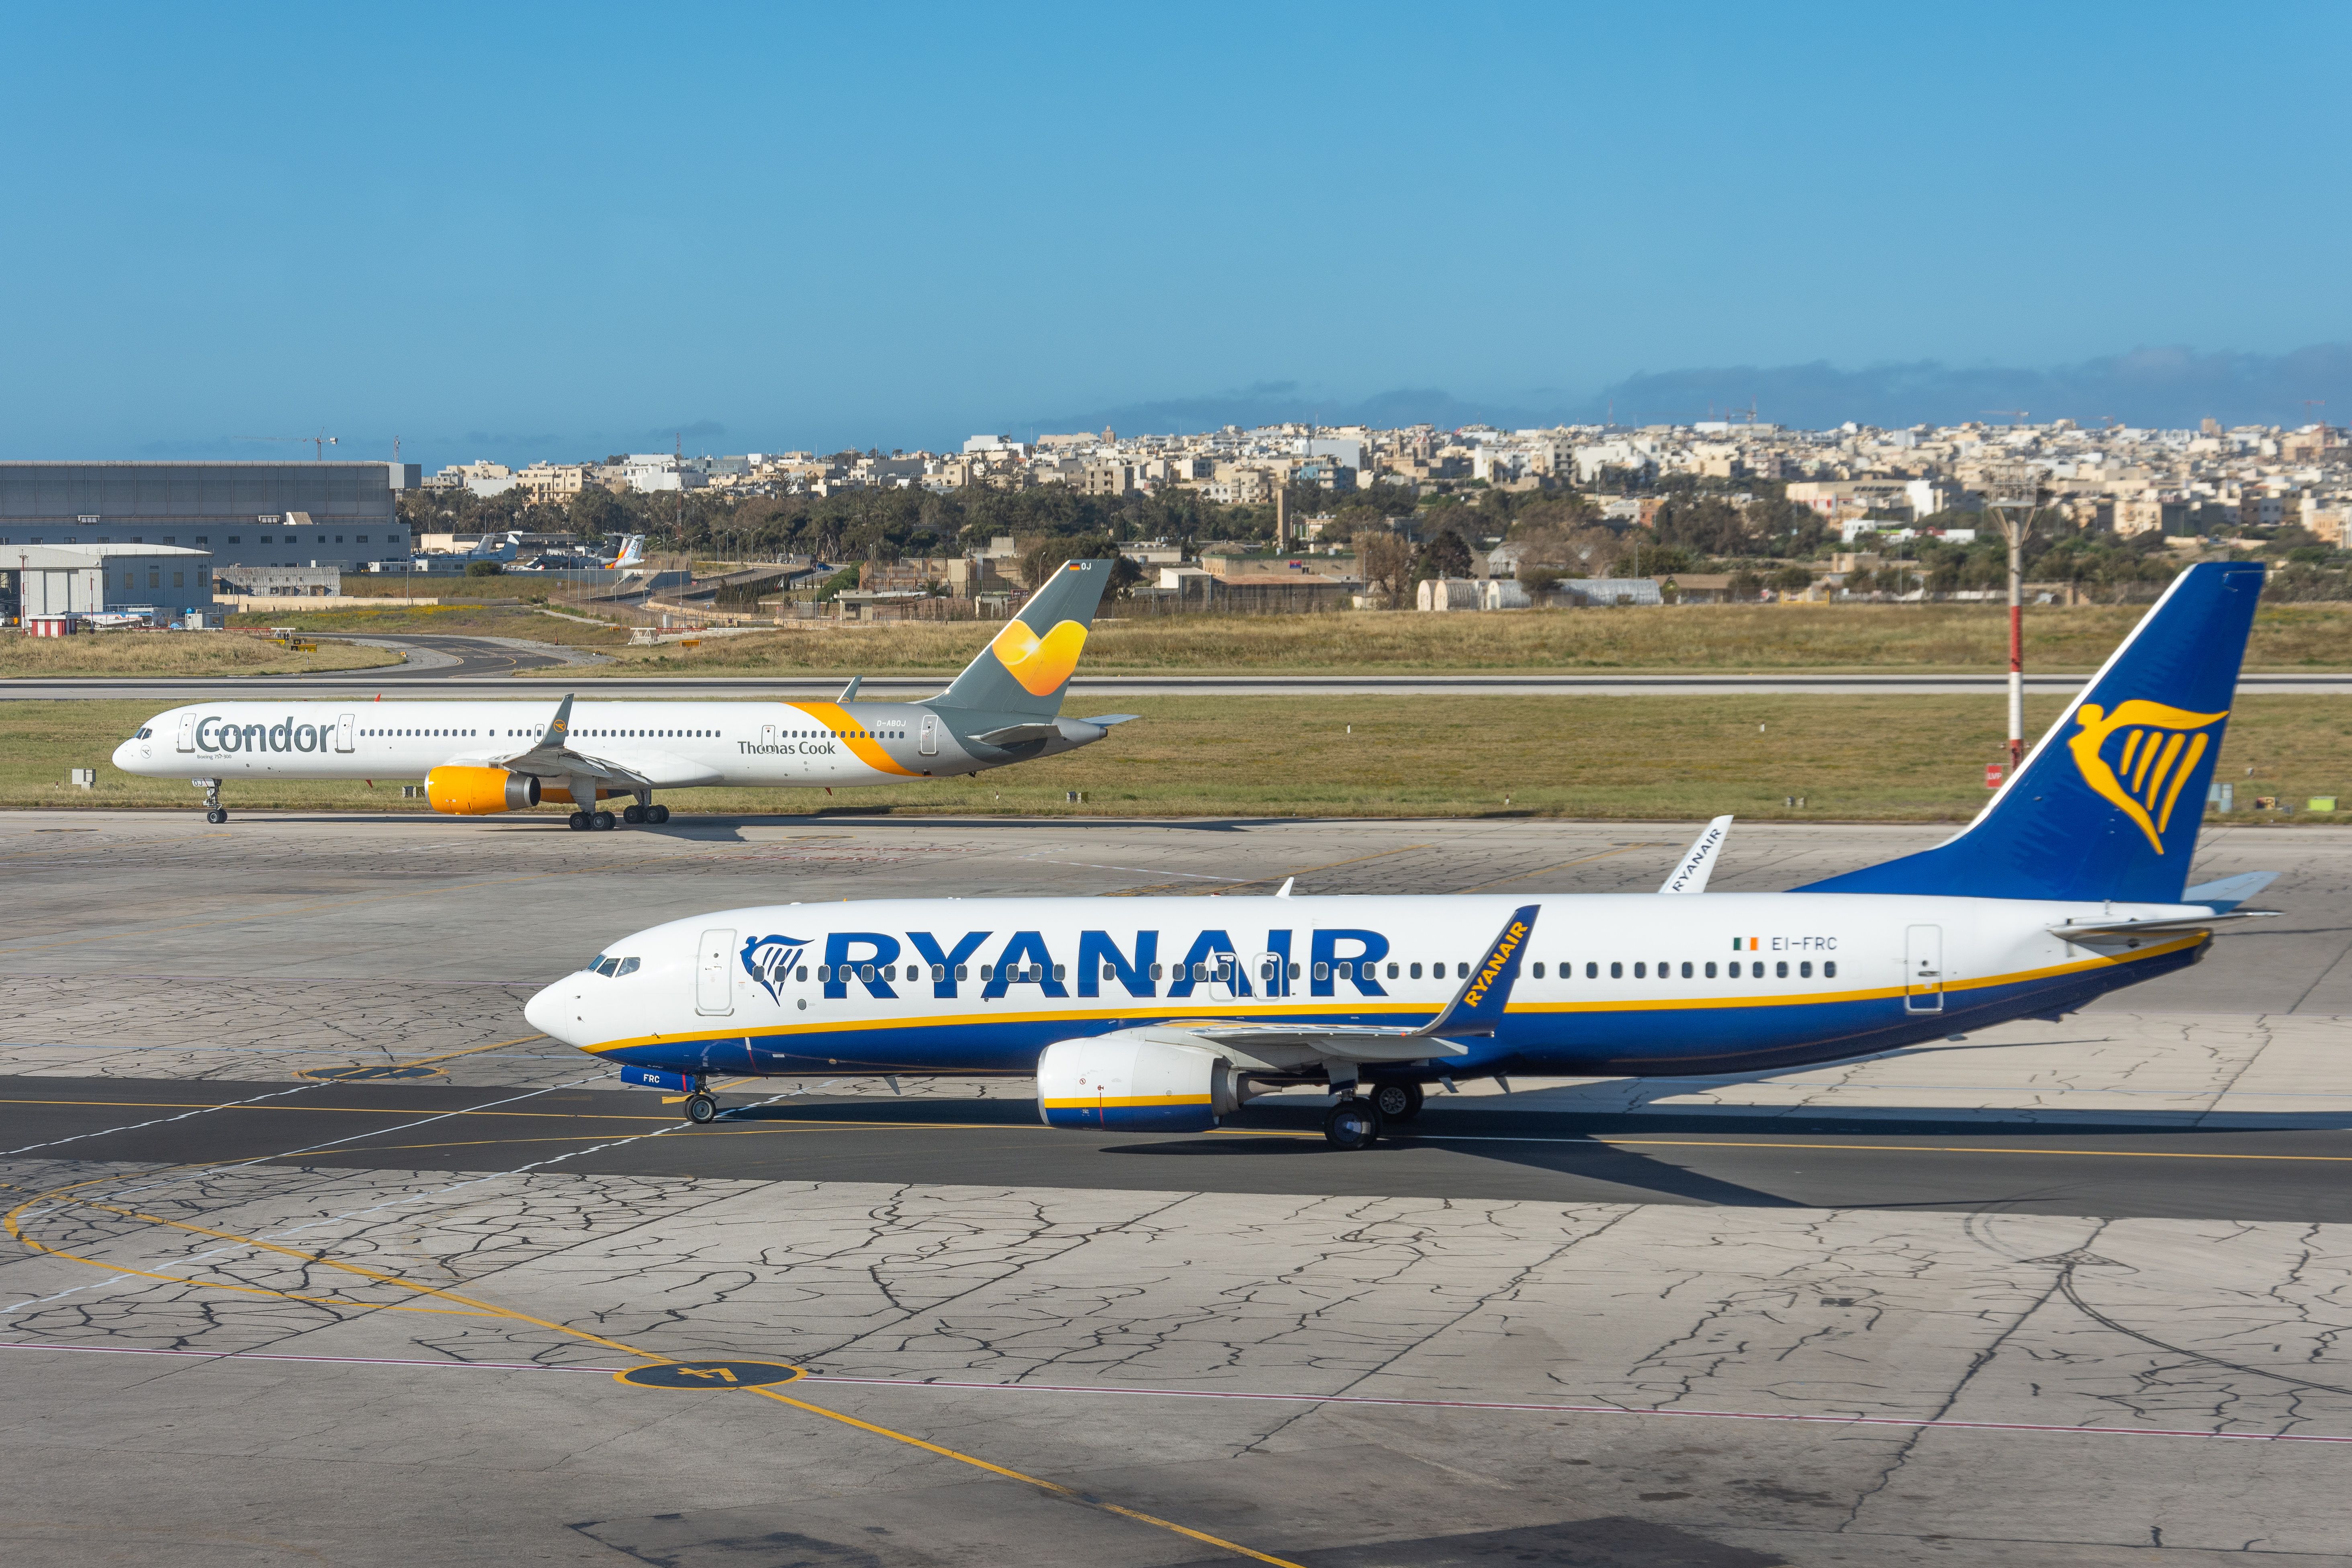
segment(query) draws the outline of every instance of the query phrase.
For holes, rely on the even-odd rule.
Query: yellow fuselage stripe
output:
[[[784,705],[808,714],[813,721],[825,727],[860,760],[876,771],[904,777],[917,777],[922,775],[898,763],[877,742],[863,734],[860,723],[837,703],[812,702],[793,702]]]

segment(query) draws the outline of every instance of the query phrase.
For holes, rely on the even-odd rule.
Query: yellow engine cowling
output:
[[[537,777],[498,768],[450,765],[433,768],[425,778],[427,799],[436,811],[450,815],[488,815],[528,808],[539,805],[543,795]]]

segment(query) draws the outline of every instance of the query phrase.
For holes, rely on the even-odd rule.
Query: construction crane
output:
[[[2028,416],[2029,411],[2024,410],[1995,409],[1979,410],[1980,415],[2007,416],[2017,422],[2023,422]]]
[[[323,427],[318,435],[302,437],[240,437],[234,438],[241,441],[296,443],[310,442],[314,444],[314,460],[323,460],[323,446],[338,444],[338,437],[323,434]]]

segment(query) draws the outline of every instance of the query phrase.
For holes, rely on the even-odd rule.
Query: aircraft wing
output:
[[[1319,1023],[1184,1021],[1172,1026],[1212,1041],[1227,1042],[1238,1047],[1298,1047],[1339,1061],[1368,1063],[1466,1056],[1467,1047],[1453,1043],[1455,1038],[1493,1036],[1517,978],[1523,952],[1540,908],[1533,904],[1516,910],[1445,1007],[1430,1022],[1419,1026],[1323,1024]]]
[[[574,695],[567,693],[543,735],[530,749],[489,762],[510,772],[559,780],[583,776],[628,788],[675,788],[718,783],[719,775],[704,764],[667,753],[635,756],[627,765],[575,750],[570,743],[569,726]]]

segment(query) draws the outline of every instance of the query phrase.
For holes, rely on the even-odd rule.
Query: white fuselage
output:
[[[710,701],[574,702],[567,741],[574,750],[612,763],[664,787],[725,785],[780,787],[864,784],[967,773],[987,765],[966,753],[936,714],[918,704]],[[556,712],[557,702],[479,700],[272,702],[233,701],[191,704],[158,714],[115,751],[114,766],[137,775],[187,778],[320,780],[419,778],[443,765],[494,766],[532,747]]]
[[[2209,937],[2201,931],[2071,942],[2048,928],[2069,921],[2210,916],[2205,908],[1877,895],[1759,894],[903,900],[730,910],[655,927],[607,944],[601,962],[545,987],[527,1007],[532,1026],[610,1060],[681,1071],[794,1074],[849,1072],[1026,1073],[1048,1044],[1144,1026],[1216,1022],[1347,1026],[1423,1026],[1444,1009],[1505,921],[1530,904],[1538,910],[1500,1028],[1452,1059],[1451,1072],[1715,1072],[1861,1055],[2020,1016],[2064,1010],[2105,991],[2196,961]],[[1252,1065],[1282,1071],[1306,1064],[1296,1054]]]

